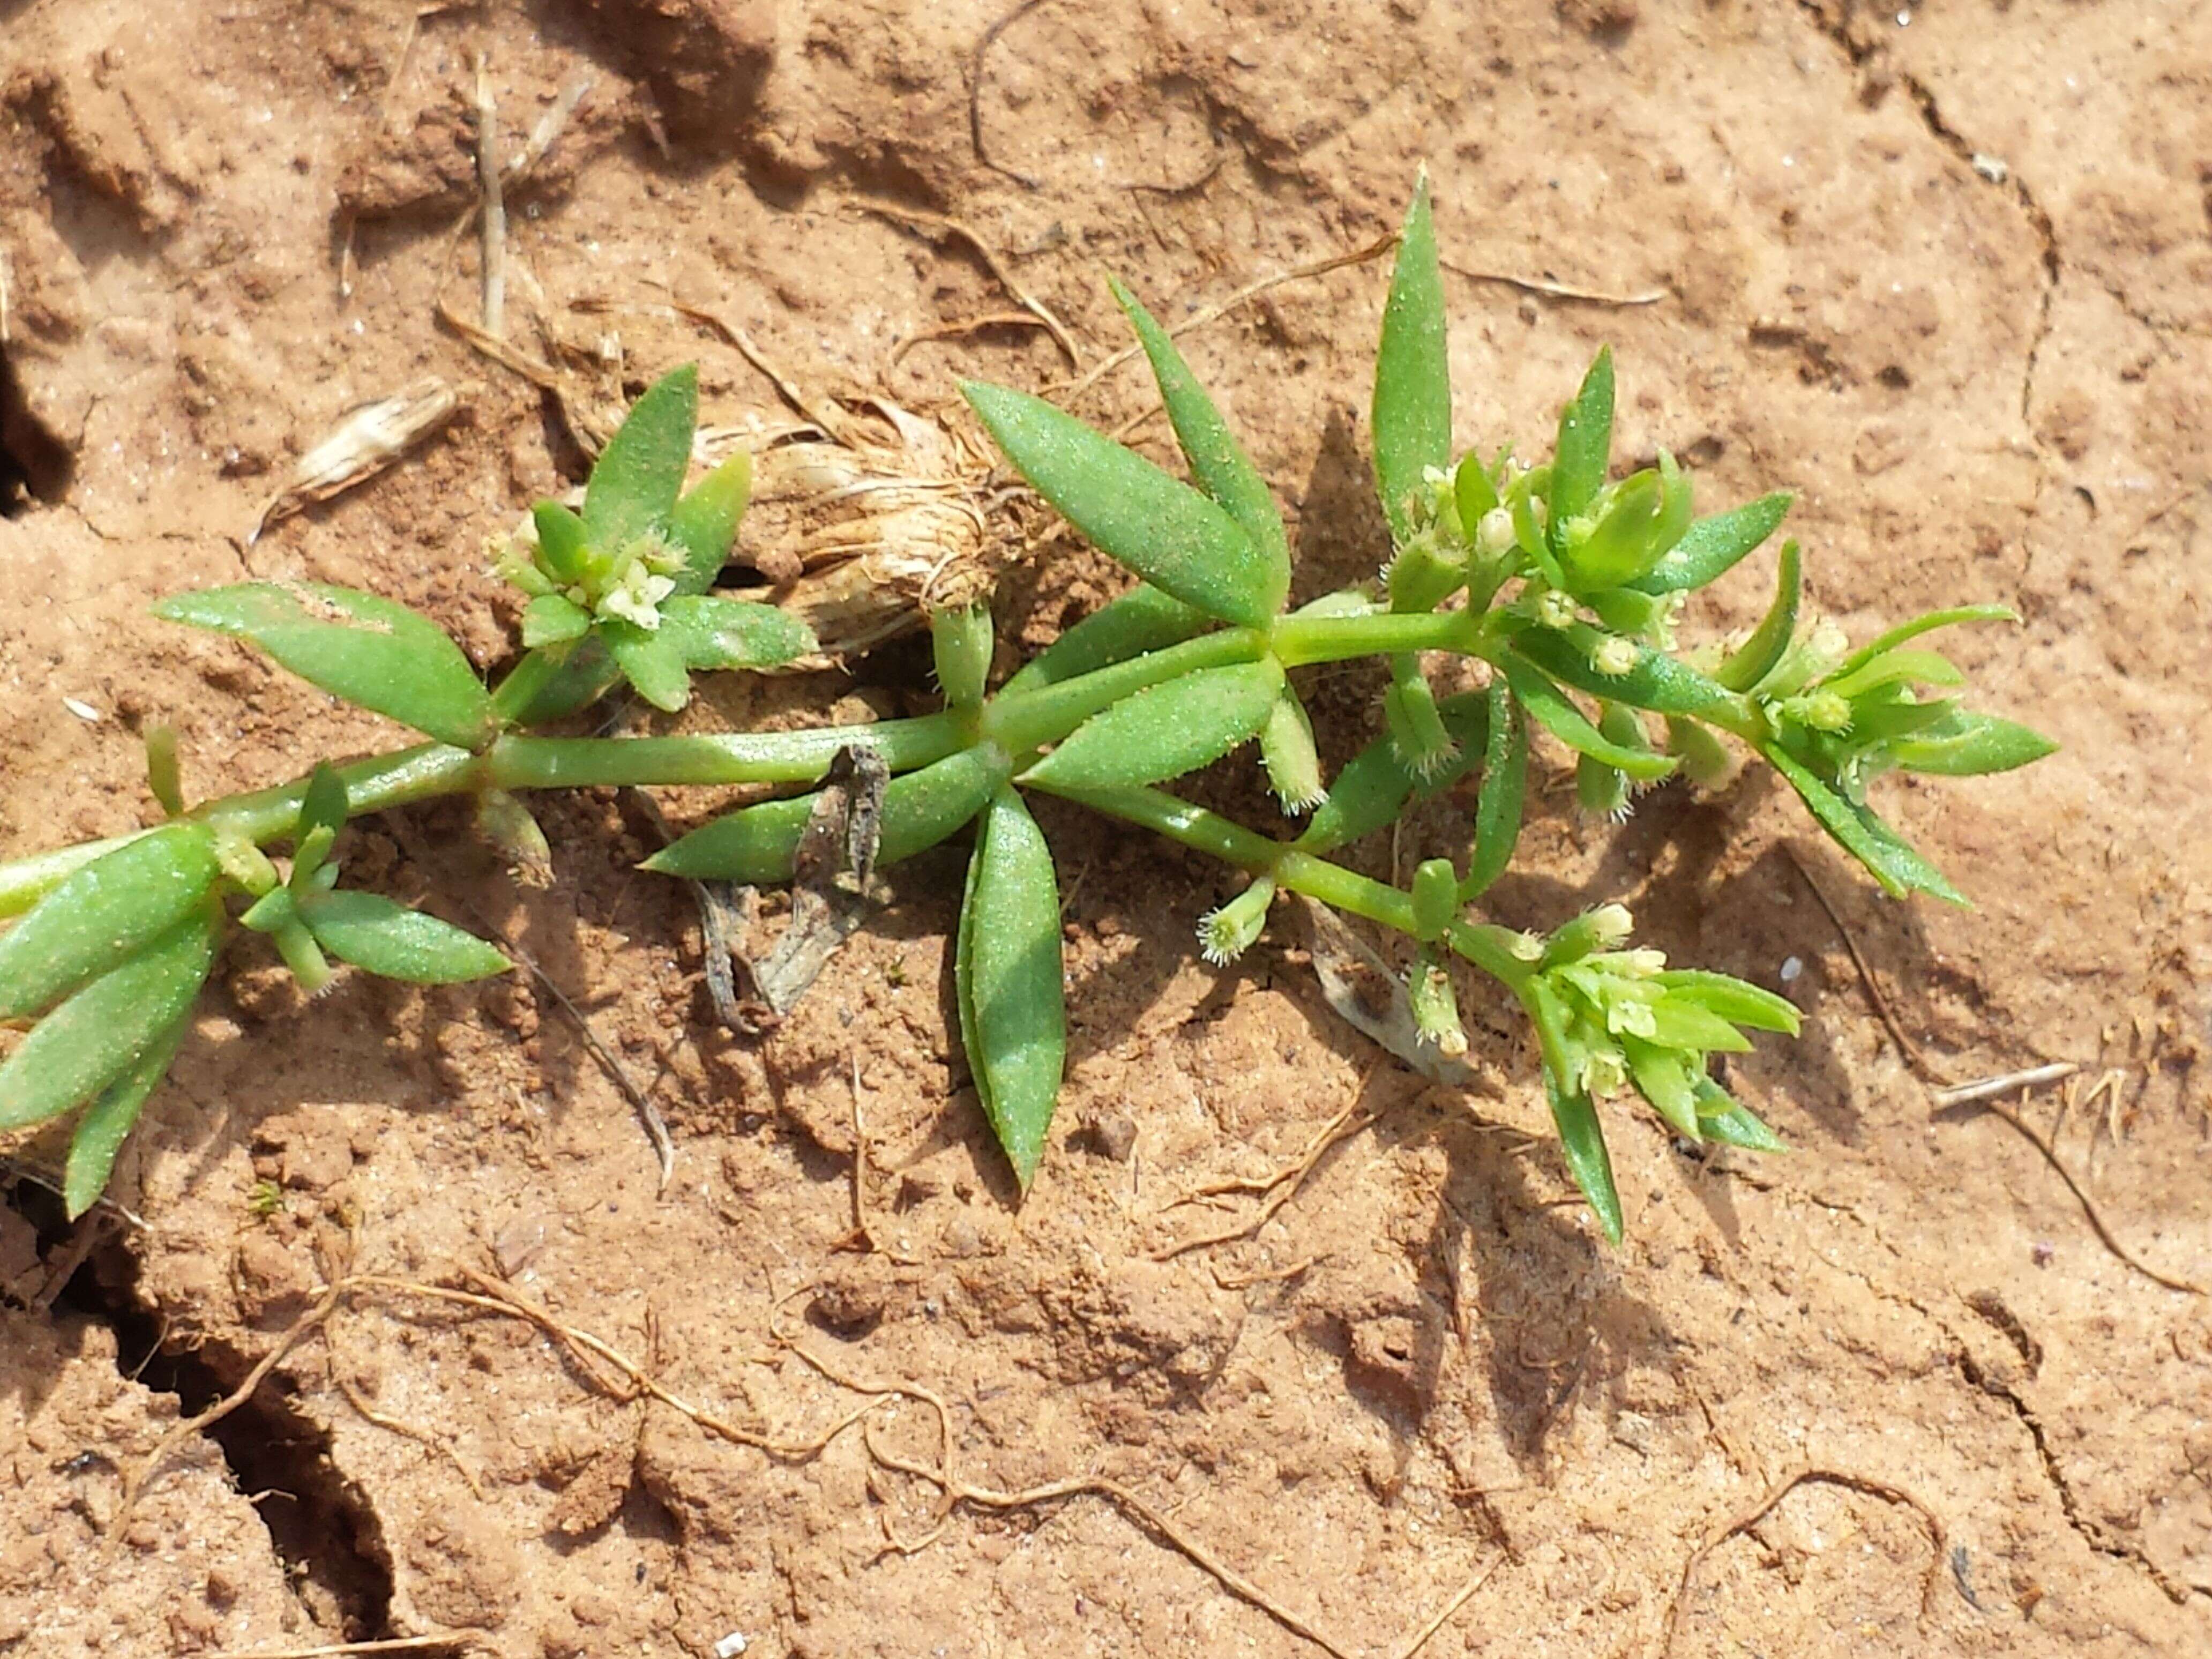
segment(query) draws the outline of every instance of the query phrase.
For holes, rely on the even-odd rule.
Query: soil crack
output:
[[[2109,1537],[2103,1527],[2082,1513],[2075,1493],[2050,1443],[2048,1436],[2036,1413],[2008,1382],[1984,1370],[1962,1345],[1955,1357],[1963,1378],[1986,1394],[2006,1402],[2028,1433],[2049,1483],[2070,1527],[2093,1551],[2107,1558],[2130,1563],[2148,1577],[2172,1602],[2185,1605],[2191,1595],[2212,1595],[2209,1591],[2176,1580],[2142,1548]]]
[[[1894,62],[1881,42],[1861,38],[1851,31],[1853,9],[1849,0],[1838,10],[1814,0],[1798,0],[1798,6],[1856,70],[1875,65],[1908,94],[1930,137],[1960,160],[1975,177],[2008,196],[2035,232],[2044,274],[2035,326],[2024,357],[2019,407],[2023,424],[2030,423],[2037,364],[2053,327],[2052,315],[2063,265],[2053,221],[2019,171],[1978,149],[1946,118],[1932,87]]]
[[[273,1375],[243,1405],[204,1431],[228,1463],[237,1488],[254,1502],[295,1594],[313,1625],[335,1639],[362,1641],[392,1637],[391,1606],[395,1585],[392,1557],[372,1500],[331,1460],[331,1435],[295,1404],[280,1376]],[[63,1292],[58,1306],[108,1325],[116,1334],[117,1370],[151,1390],[176,1395],[183,1416],[196,1415],[236,1388],[252,1366],[249,1358],[212,1347],[182,1349],[164,1346],[165,1322],[140,1300],[137,1260],[122,1243],[111,1240],[94,1250]]]

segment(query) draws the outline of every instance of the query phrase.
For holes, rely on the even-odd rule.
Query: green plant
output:
[[[1774,1134],[1711,1076],[1709,1056],[1748,1048],[1745,1029],[1796,1032],[1795,1007],[1759,988],[1632,947],[1628,912],[1605,903],[1537,937],[1480,920],[1472,908],[1510,864],[1522,823],[1532,721],[1576,754],[1582,803],[1603,814],[1675,771],[1712,785],[1731,774],[1730,738],[1773,764],[1828,832],[1892,894],[1960,895],[1868,804],[1869,784],[1889,769],[1960,776],[2018,767],[2051,748],[2027,729],[1923,694],[1962,677],[1918,637],[1944,625],[2009,617],[1995,605],[1931,612],[1850,650],[1832,625],[1801,618],[1798,547],[1785,543],[1766,618],[1741,641],[1675,649],[1680,604],[1770,538],[1790,504],[1782,494],[1696,519],[1689,477],[1671,458],[1612,479],[1613,362],[1602,350],[1562,416],[1548,465],[1453,455],[1442,290],[1425,180],[1408,210],[1386,309],[1371,409],[1376,480],[1395,546],[1379,583],[1286,611],[1291,560],[1271,493],[1163,330],[1127,290],[1115,287],[1156,375],[1193,482],[1186,483],[1036,397],[987,384],[963,388],[976,416],[1027,481],[1083,534],[1141,580],[989,691],[989,613],[951,609],[932,618],[943,711],[915,718],[775,733],[595,738],[535,733],[624,682],[659,708],[682,708],[695,669],[773,666],[813,648],[806,630],[775,610],[710,592],[744,513],[750,475],[740,456],[682,494],[696,416],[696,377],[680,369],[647,390],[593,470],[581,514],[547,501],[499,568],[530,595],[518,664],[489,692],[442,632],[394,604],[342,588],[260,583],[175,598],[159,614],[246,638],[318,686],[416,729],[428,742],[185,810],[171,738],[149,738],[149,778],[170,819],[159,829],[0,865],[0,915],[27,913],[0,940],[0,1019],[35,1022],[0,1069],[0,1129],[82,1110],[66,1171],[72,1212],[96,1198],[120,1141],[167,1065],[235,907],[312,990],[330,977],[329,957],[417,983],[470,979],[507,966],[497,951],[443,921],[335,884],[330,849],[346,818],[444,794],[473,796],[484,829],[519,858],[545,857],[520,792],[617,783],[817,785],[846,747],[870,750],[887,774],[875,860],[887,865],[975,827],[955,955],[958,1024],[983,1107],[1024,1187],[1037,1170],[1060,1083],[1065,1035],[1057,878],[1027,795],[1060,795],[1210,854],[1247,872],[1249,885],[1199,925],[1204,954],[1227,962],[1261,936],[1274,896],[1292,890],[1411,937],[1408,1000],[1419,1032],[1446,1053],[1466,1048],[1449,964],[1466,961],[1496,980],[1531,1019],[1566,1163],[1609,1237],[1622,1225],[1596,1103],[1632,1090],[1682,1137],[1773,1149]],[[692,830],[646,863],[676,876],[758,883],[789,879],[815,800],[805,792],[742,807]],[[1401,890],[1328,857],[1470,773],[1480,779],[1465,859],[1426,860]],[[1383,732],[1328,780],[1291,670],[1373,656],[1388,665]],[[1304,828],[1290,840],[1257,834],[1161,787],[1256,739],[1273,792]],[[1422,654],[1484,665],[1484,689],[1439,697]],[[261,848],[289,848],[283,873]]]

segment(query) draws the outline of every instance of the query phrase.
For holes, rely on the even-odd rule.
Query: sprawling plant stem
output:
[[[951,710],[921,717],[789,732],[629,738],[565,738],[504,734],[480,753],[433,742],[338,766],[353,817],[444,796],[567,787],[681,785],[798,785],[818,781],[842,747],[857,743],[876,750],[893,773],[917,769],[986,737],[1018,756],[1061,740],[1090,717],[1137,691],[1199,669],[1257,660],[1271,653],[1287,667],[1424,649],[1496,659],[1505,637],[1500,612],[1283,617],[1268,629],[1229,628],[1048,685],[1004,693],[979,710]],[[297,823],[307,779],[204,803],[186,815],[264,845],[289,839]],[[22,913],[75,869],[134,838],[128,834],[0,865],[0,917]],[[1285,877],[1285,884],[1399,928],[1398,913],[1337,896],[1330,878],[1315,873],[1316,889]],[[1716,709],[1706,718],[1741,737],[1756,738],[1762,722],[1747,699],[1741,708]],[[1299,853],[1295,859],[1330,871],[1337,868]],[[1224,852],[1229,861],[1253,868],[1248,859]]]

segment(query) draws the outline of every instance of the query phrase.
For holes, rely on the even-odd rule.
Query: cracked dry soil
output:
[[[817,1456],[779,1460],[619,1394],[532,1325],[415,1299],[348,1303],[214,1436],[189,1438],[125,1518],[122,1483],[179,1413],[232,1388],[343,1270],[447,1280],[457,1262],[648,1364],[666,1389],[738,1425],[787,1441],[825,1433],[860,1402],[799,1357],[945,1401],[963,1479],[1004,1490],[1096,1474],[1123,1489],[1343,1653],[1398,1654],[1473,1572],[1496,1566],[1422,1651],[1461,1654],[2212,1653],[2212,1314],[2127,1270],[2020,1137],[1986,1115],[1933,1115],[1785,851],[1799,848],[1850,921],[1905,1024],[1952,1077],[2058,1059],[2118,1085],[2056,1121],[2055,1097],[2027,1107],[2131,1249],[2180,1279],[2212,1282],[2205,1072],[2212,842],[2202,831],[2203,757],[2212,753],[2212,14],[2203,5],[1942,0],[1907,12],[1791,0],[1042,4],[534,0],[418,15],[414,0],[0,0],[0,847],[11,855],[142,821],[137,732],[165,720],[183,734],[189,787],[241,788],[392,738],[240,651],[155,623],[154,598],[247,573],[368,586],[429,611],[489,670],[512,625],[480,550],[523,504],[578,476],[579,455],[551,404],[434,317],[441,293],[474,314],[473,242],[448,243],[471,191],[480,54],[510,148],[587,70],[592,88],[532,181],[512,194],[510,323],[534,352],[617,350],[630,391],[674,362],[700,361],[708,419],[775,410],[775,393],[721,343],[647,308],[582,316],[579,299],[704,300],[811,386],[942,409],[957,374],[1042,387],[1067,375],[1043,335],[1000,325],[902,343],[1010,307],[958,238],[858,210],[863,198],[967,222],[1068,323],[1087,362],[1119,345],[1100,272],[1120,270],[1171,320],[1243,282],[1373,241],[1431,167],[1449,275],[1461,439],[1534,442],[1598,343],[1614,344],[1626,451],[1680,453],[1710,504],[1797,490],[1815,598],[1853,629],[1966,599],[2013,603],[2024,623],[1959,642],[1987,704],[2066,745],[2027,775],[1885,796],[1979,908],[1880,902],[1756,776],[1718,800],[1660,791],[1618,832],[1578,823],[1555,755],[1519,872],[1495,890],[1501,919],[1543,925],[1595,896],[1622,896],[1677,958],[1790,986],[1810,1018],[1796,1045],[1762,1045],[1734,1078],[1796,1149],[1789,1157],[1686,1156],[1647,1120],[1612,1122],[1631,1238],[1605,1249],[1571,1204],[1513,1022],[1479,999],[1487,1087],[1473,1099],[1428,1090],[1328,1012],[1292,938],[1204,967],[1191,920],[1227,890],[1219,871],[1074,814],[1047,814],[1065,877],[1073,1023],[1071,1083],[1043,1179],[1017,1210],[946,1030],[957,855],[921,858],[793,1019],[754,1044],[713,1024],[684,894],[635,878],[648,828],[623,800],[587,793],[548,803],[559,876],[548,890],[517,886],[453,811],[371,821],[346,854],[365,881],[467,906],[522,943],[651,1084],[678,1142],[665,1195],[629,1107],[532,981],[437,992],[347,981],[305,1006],[241,947],[119,1172],[142,1228],[108,1233],[74,1272],[50,1201],[14,1148],[0,1214],[0,1655],[161,1655],[471,1632],[502,1659],[567,1656],[1304,1654],[1317,1650],[1097,1494],[944,1514],[927,1484],[873,1456],[936,1458],[933,1413],[912,1398],[840,1433]],[[1382,535],[1365,489],[1362,415],[1384,277],[1373,264],[1279,289],[1187,339],[1294,525],[1305,593],[1366,573]],[[243,548],[240,534],[292,460],[354,403],[434,373],[465,389],[462,418],[403,466]],[[1250,1239],[1160,1259],[1233,1217],[1176,1200],[1211,1182],[1255,1176],[1356,1100],[1375,1115]],[[852,676],[717,689],[702,720],[754,722],[833,703],[849,718],[926,699],[912,650],[875,656]],[[1033,646],[1111,591],[1097,557],[1051,543],[1001,591],[1001,634]],[[1664,292],[1632,307],[1564,301],[1472,274]],[[1358,729],[1375,688],[1344,675],[1316,688],[1325,724]],[[1747,568],[1695,613],[1698,628],[1739,625],[1762,603]],[[1112,426],[1144,407],[1134,368],[1077,404]],[[856,1074],[867,1137],[863,1202],[875,1249],[853,1249]],[[1854,1478],[1796,1485],[1759,1520],[1728,1531],[1774,1485],[1807,1464]],[[1443,809],[1408,825],[1401,860],[1453,849]],[[1231,807],[1264,810],[1235,769],[1207,783]]]

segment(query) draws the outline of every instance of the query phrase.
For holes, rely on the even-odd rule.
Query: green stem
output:
[[[1000,696],[982,710],[981,733],[1017,756],[1066,737],[1088,718],[1137,691],[1195,670],[1258,660],[1268,649],[1267,636],[1249,629],[1225,629],[1056,683]]]
[[[874,749],[893,774],[917,769],[973,743],[976,734],[973,711],[950,710],[932,715],[862,725],[783,732],[619,738],[506,737],[497,740],[486,757],[491,786],[511,790],[651,785],[812,782],[821,778],[841,748],[851,745]]]
[[[1441,649],[1486,658],[1496,645],[1486,617],[1460,610],[1446,613],[1381,614],[1357,617],[1287,617],[1276,623],[1270,635],[1273,651],[1285,667],[1372,655]]]
[[[1147,787],[1097,791],[1052,791],[1048,785],[1038,785],[1046,793],[1058,793],[1088,807],[1139,825],[1170,839],[1327,904],[1408,934],[1414,933],[1414,912],[1410,894],[1283,842],[1270,839],[1163,790]],[[1498,927],[1454,921],[1444,936],[1455,951],[1522,996],[1534,969],[1510,949],[1514,934]]]

